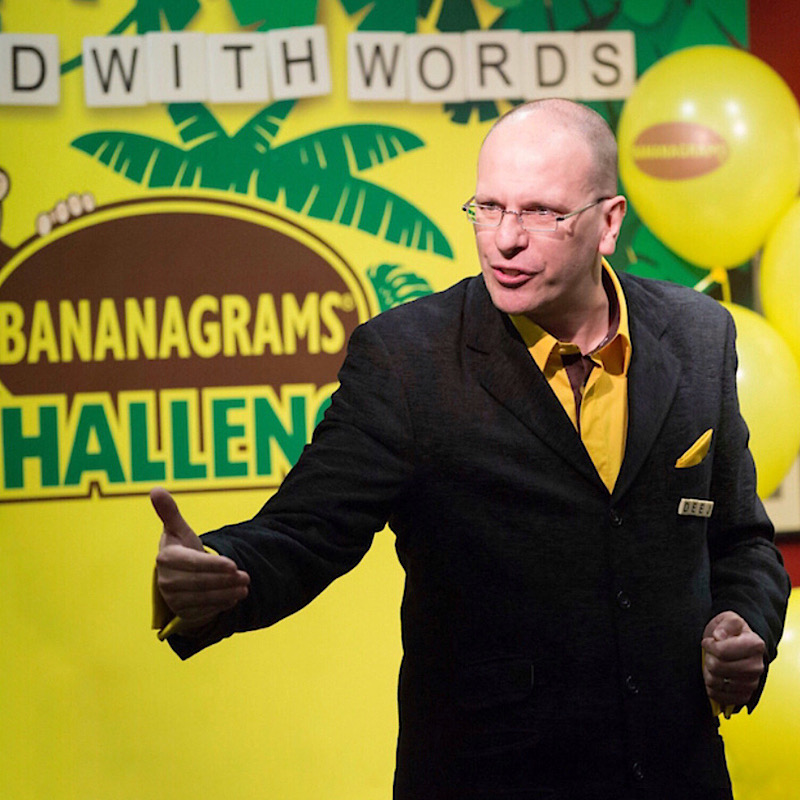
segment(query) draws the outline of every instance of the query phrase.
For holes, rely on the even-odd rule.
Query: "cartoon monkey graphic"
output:
[[[93,212],[96,208],[96,202],[94,196],[90,193],[86,192],[81,194],[75,193],[69,194],[65,200],[61,200],[51,209],[37,215],[35,222],[35,229],[37,234],[42,237],[47,235],[56,227],[84,214]],[[0,166],[0,232],[2,228],[2,203],[9,194],[11,187],[10,177],[4,169]],[[0,239],[0,266],[4,265],[11,257],[15,250]]]
[[[36,219],[36,231],[41,236],[46,236],[58,225],[62,225],[71,219],[93,211],[97,208],[94,196],[90,193],[77,194],[72,192],[65,200],[60,201],[48,212],[41,212]]]

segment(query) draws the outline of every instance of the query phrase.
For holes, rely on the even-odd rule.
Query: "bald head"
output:
[[[527,131],[539,127],[571,134],[584,142],[590,151],[593,167],[592,181],[599,194],[610,196],[617,194],[617,145],[613,132],[604,118],[587,106],[564,99],[549,98],[529,102],[515,107],[496,121],[484,140],[484,145],[497,129],[513,124],[521,126]]]

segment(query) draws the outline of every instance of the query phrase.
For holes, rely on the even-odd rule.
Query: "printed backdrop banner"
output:
[[[538,91],[588,99],[616,127],[624,95],[618,85],[601,98],[585,88],[588,75],[608,84],[642,71],[667,52],[698,43],[746,43],[746,3],[559,0],[438,0],[105,0],[0,0],[0,383],[0,513],[3,646],[0,650],[0,796],[12,798],[182,798],[209,797],[369,800],[390,796],[396,730],[395,685],[400,656],[398,611],[403,584],[389,532],[382,532],[363,564],[303,611],[268,631],[240,636],[182,663],[149,631],[151,575],[160,527],[146,497],[154,484],[173,490],[187,520],[201,531],[254,514],[294,463],[327,405],[353,327],[385,309],[451,285],[478,270],[470,227],[458,208],[473,192],[477,148],[493,120],[518,97],[472,100],[436,93],[479,52],[497,77],[505,57],[538,70]],[[160,45],[146,50],[149,81],[138,105],[95,102],[113,58],[121,81],[134,37],[161,34],[220,36],[241,56],[255,33],[312,31],[325,50],[328,85],[318,92],[316,72],[294,98],[262,85],[267,100],[230,103],[236,82],[165,98],[161,70],[179,68]],[[380,98],[348,93],[359,58],[347,35],[377,33],[419,68],[421,41],[431,58],[423,92],[411,69],[402,94]],[[631,214],[614,265],[692,285],[705,274],[668,250]],[[46,104],[16,102],[39,85],[50,93]],[[305,51],[286,51],[285,57],[309,69]],[[193,64],[214,64],[211,46]]]

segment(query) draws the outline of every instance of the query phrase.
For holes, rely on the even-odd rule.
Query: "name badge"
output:
[[[690,516],[706,518],[710,517],[712,513],[715,501],[689,498],[681,498],[678,508],[678,514],[682,516]]]

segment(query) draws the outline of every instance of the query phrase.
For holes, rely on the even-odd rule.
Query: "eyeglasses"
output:
[[[524,230],[531,232],[553,232],[557,230],[559,223],[577,215],[610,198],[602,197],[574,211],[564,214],[559,214],[551,209],[543,208],[530,210],[512,211],[493,204],[486,204],[474,203],[474,195],[460,207],[466,214],[468,220],[478,227],[499,227],[505,214],[515,214]]]

